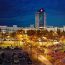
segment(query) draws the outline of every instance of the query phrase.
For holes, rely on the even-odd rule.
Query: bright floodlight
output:
[[[43,9],[39,10],[42,12],[43,12]]]
[[[44,9],[42,8],[38,11],[40,12],[44,12]]]

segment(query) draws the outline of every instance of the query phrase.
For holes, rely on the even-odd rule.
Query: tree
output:
[[[36,32],[35,30],[28,30],[27,33],[27,35],[32,36],[34,36]]]

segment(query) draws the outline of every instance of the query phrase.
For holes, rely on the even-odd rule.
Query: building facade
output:
[[[45,9],[40,9],[40,10],[36,12],[35,17],[35,25],[36,29],[39,29],[41,27],[45,27],[46,25],[46,14],[44,10]]]

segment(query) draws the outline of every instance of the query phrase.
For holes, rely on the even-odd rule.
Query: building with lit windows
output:
[[[1,32],[5,33],[8,32],[10,33],[15,32],[20,29],[21,29],[21,27],[17,27],[17,25],[13,25],[13,27],[4,26],[0,26]]]
[[[46,14],[43,8],[40,9],[40,10],[36,12],[35,17],[35,28],[38,29],[41,27],[44,28],[42,27],[46,27]]]

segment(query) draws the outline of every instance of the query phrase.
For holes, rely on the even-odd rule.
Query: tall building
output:
[[[39,29],[41,27],[46,27],[46,14],[43,8],[40,9],[40,10],[36,12],[35,17],[35,25],[36,29]]]
[[[36,12],[35,17],[35,28],[38,29],[39,29],[39,12]]]

